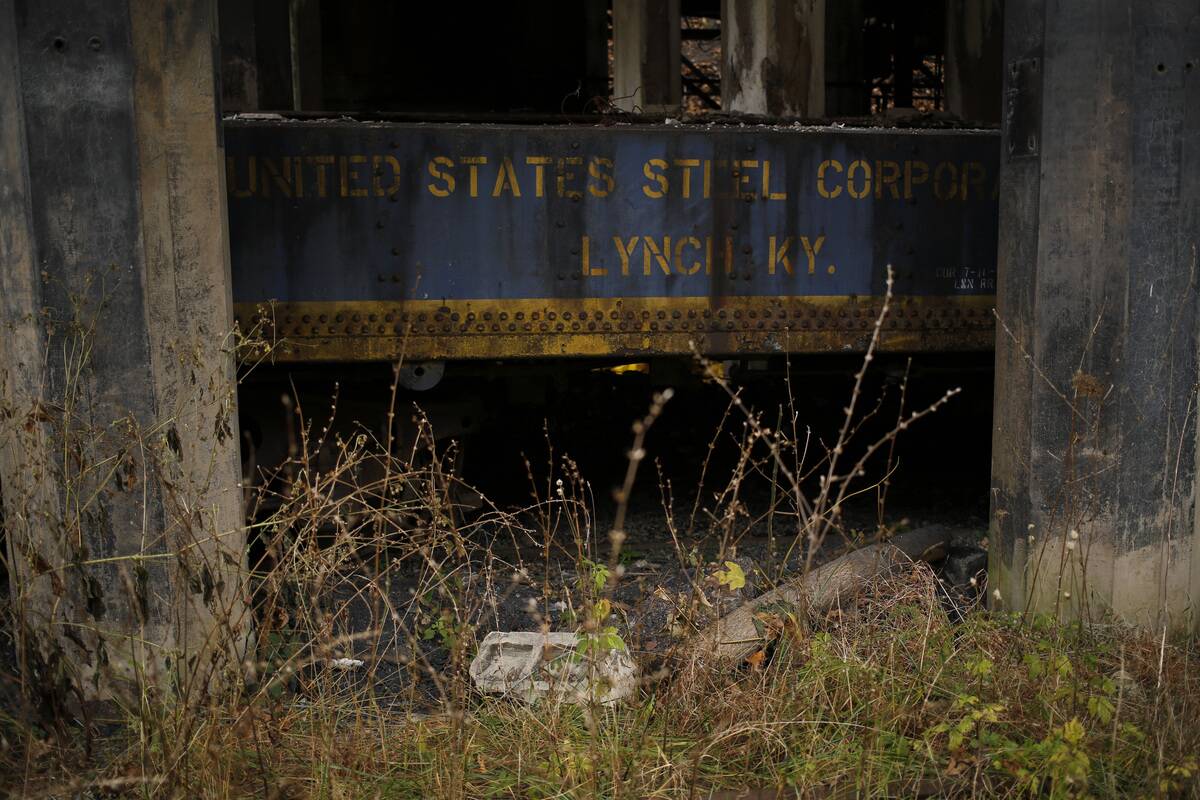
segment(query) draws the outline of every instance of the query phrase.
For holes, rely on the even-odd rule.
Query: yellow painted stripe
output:
[[[629,357],[691,353],[692,343],[702,352],[716,354],[851,352],[864,350],[883,307],[883,298],[862,296],[571,298],[503,300],[313,302],[236,304],[239,325],[262,354],[281,361],[347,361],[412,359],[454,359],[607,356]],[[993,296],[907,296],[894,298],[883,328],[882,349],[894,351],[987,350],[994,345]]]

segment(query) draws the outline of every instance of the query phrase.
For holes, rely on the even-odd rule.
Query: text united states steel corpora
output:
[[[281,120],[228,120],[224,128],[235,311],[243,330],[254,327],[279,343],[275,356],[293,361],[558,357],[687,354],[692,344],[711,354],[809,353],[863,350],[881,309],[888,264],[895,273],[894,308],[884,324],[883,348],[900,351],[972,350],[992,347],[997,225],[998,133],[988,131],[867,129],[713,125],[514,126]]]

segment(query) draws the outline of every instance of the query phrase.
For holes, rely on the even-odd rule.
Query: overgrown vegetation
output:
[[[877,343],[878,327],[833,442],[815,440],[791,407],[758,412],[709,363],[699,362],[729,393],[730,407],[717,437],[735,441],[739,455],[728,475],[712,475],[704,462],[698,482],[710,489],[679,505],[671,482],[647,469],[646,433],[669,408],[670,391],[659,392],[630,433],[628,468],[611,516],[598,511],[592,488],[571,459],[549,447],[544,465],[529,465],[534,499],[523,509],[463,502],[475,493],[454,473],[454,444],[441,442],[419,410],[393,408],[382,434],[364,427],[348,433],[335,416],[313,420],[294,404],[294,442],[287,463],[246,475],[252,549],[243,619],[222,621],[230,639],[204,668],[218,671],[224,691],[185,695],[178,679],[142,673],[107,707],[114,724],[83,714],[70,696],[4,717],[3,786],[18,796],[124,795],[152,797],[720,797],[722,791],[755,790],[763,796],[1195,796],[1200,790],[1200,683],[1195,646],[1111,625],[1078,626],[1050,617],[964,607],[923,563],[887,576],[831,613],[812,618],[803,608],[768,621],[772,642],[745,664],[680,662],[671,657],[749,577],[768,587],[788,577],[777,566],[795,563],[801,575],[827,554],[826,540],[852,542],[891,533],[882,511],[896,438],[951,395],[915,412],[901,404],[898,420],[882,438],[859,441],[882,402],[863,409],[862,386]],[[527,597],[532,624],[581,632],[580,656],[628,647],[645,667],[645,681],[632,701],[606,707],[549,700],[532,706],[475,692],[466,671],[482,631],[496,629],[504,602]],[[639,612],[623,599],[631,561],[624,517],[636,482],[657,480],[663,501],[663,522],[688,588],[660,594],[671,609],[663,631],[646,632],[630,622]],[[751,480],[769,484],[772,548],[780,557],[750,577],[735,558],[754,522],[743,493]],[[132,425],[131,438],[116,445],[113,427],[86,456],[100,464],[121,463],[110,453],[145,452]],[[865,492],[879,508],[876,526],[864,531],[846,522],[846,502]],[[3,425],[54,427],[60,418],[16,407],[3,409]],[[19,679],[42,699],[53,683],[29,666]],[[50,567],[64,581],[77,581],[91,566],[77,561]],[[252,618],[254,637],[232,634]],[[121,556],[134,575],[140,555]]]
[[[261,763],[251,754],[223,761],[222,768],[245,783],[264,773],[297,795],[415,797],[675,797],[708,796],[715,788],[779,787],[781,796],[826,796],[827,791],[882,796],[930,795],[1173,796],[1195,789],[1197,688],[1186,653],[1113,632],[1057,626],[1047,618],[977,615],[955,628],[942,621],[931,574],[922,569],[884,586],[853,623],[794,642],[767,667],[739,674],[713,673],[649,693],[631,708],[589,708],[552,704],[534,707],[477,697],[462,711],[400,722],[360,698],[331,696],[274,722],[275,744]]]

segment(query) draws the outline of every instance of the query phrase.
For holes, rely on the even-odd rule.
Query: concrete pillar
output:
[[[1200,601],[1200,549],[1196,545],[1197,413],[1200,214],[1200,18],[1190,0],[1133,0],[1101,6],[1012,0],[1005,7],[1004,102],[1000,207],[998,313],[990,580],[995,605],[1094,619],[1107,612],[1144,627],[1198,630],[1195,602]]]
[[[870,97],[866,84],[863,33],[864,17],[863,0],[840,0],[826,6],[825,49],[825,115],[832,117],[864,116],[870,113]]]
[[[722,104],[724,109],[733,113],[815,118],[825,115],[825,0],[722,0]]]
[[[35,691],[90,701],[118,692],[133,678],[160,679],[193,701],[211,676],[214,647],[237,648],[244,611],[239,601],[243,538],[231,332],[232,322],[222,149],[214,65],[216,22],[212,0],[0,0],[0,425],[0,477],[23,668]]]
[[[1003,0],[946,0],[945,76],[946,110],[964,119],[994,124],[1000,122],[1003,49]]]
[[[613,28],[613,104],[626,112],[660,113],[678,113],[682,98],[680,43],[680,0],[613,0],[612,10]]]

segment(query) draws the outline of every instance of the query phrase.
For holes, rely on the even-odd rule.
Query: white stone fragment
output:
[[[507,694],[531,703],[546,698],[559,699],[574,703],[596,702],[603,704],[614,703],[633,694],[637,686],[637,668],[625,647],[594,655],[578,653],[577,647],[579,639],[575,633],[508,632],[494,631],[486,636],[470,666],[469,672],[477,688],[482,692]]]
[[[329,667],[341,670],[351,670],[363,667],[365,664],[364,660],[349,658],[337,658],[329,660]]]

